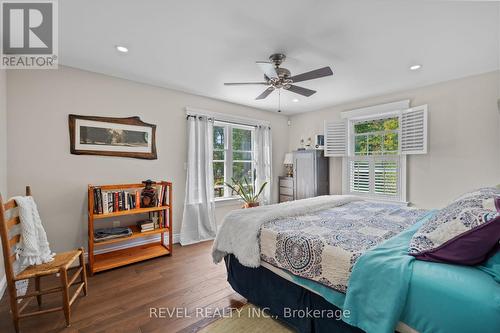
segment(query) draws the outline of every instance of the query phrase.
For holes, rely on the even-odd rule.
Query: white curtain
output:
[[[207,117],[193,116],[189,116],[187,121],[188,143],[187,175],[186,182],[186,190],[183,217],[181,228],[180,241],[181,245],[187,245],[215,238],[217,226],[216,226],[214,202],[213,197],[213,167],[212,163],[213,157],[213,123]]]
[[[257,126],[254,134],[255,146],[256,179],[256,191],[260,189],[261,184],[267,181],[268,183],[264,191],[261,196],[260,201],[264,205],[272,203],[271,201],[272,177],[272,168],[271,153],[272,149],[271,138],[271,129],[267,126]]]

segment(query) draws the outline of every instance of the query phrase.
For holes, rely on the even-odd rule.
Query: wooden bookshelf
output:
[[[96,199],[94,195],[94,189],[98,188],[105,192],[112,191],[143,190],[144,184],[121,184],[97,186],[93,185],[88,185],[88,254],[89,272],[92,274],[125,265],[157,257],[172,254],[172,183],[164,181],[154,183],[154,185],[166,186],[166,204],[161,206],[124,210],[108,213],[98,214],[94,213],[94,202]],[[141,232],[137,226],[129,226],[132,230],[132,235],[127,237],[116,238],[98,242],[94,242],[94,232],[96,222],[115,217],[144,214],[152,213],[153,212],[159,212],[159,224],[165,226],[146,232]],[[160,235],[160,241],[155,241],[145,244],[99,254],[95,254],[95,247],[125,242],[132,240],[158,234]],[[166,233],[168,236],[168,244],[165,244]]]
[[[158,234],[167,233],[169,232],[169,228],[158,228],[150,231],[142,232],[139,230],[137,226],[129,226],[132,230],[133,234],[131,236],[125,237],[116,238],[102,241],[95,241],[94,243],[94,247],[99,246],[107,245],[109,244],[125,242],[135,239],[148,236]]]
[[[152,243],[119,250],[96,255],[95,254],[92,274],[126,265],[146,260],[157,257],[172,254],[165,246],[163,246],[159,243]]]
[[[120,211],[116,212],[101,214],[94,214],[94,219],[101,219],[114,217],[127,215],[131,215],[144,213],[155,212],[164,210],[168,210],[169,206],[168,205],[166,206],[156,207],[142,208],[127,210]]]

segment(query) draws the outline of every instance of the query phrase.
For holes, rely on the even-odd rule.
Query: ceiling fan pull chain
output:
[[[281,111],[281,89],[278,89],[278,113],[282,112]]]

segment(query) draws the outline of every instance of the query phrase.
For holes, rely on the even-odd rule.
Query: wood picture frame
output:
[[[157,159],[156,142],[156,125],[145,123],[138,117],[118,118],[94,116],[86,116],[70,114],[68,118],[70,137],[70,150],[71,154],[80,155],[92,155],[124,157],[143,159]]]

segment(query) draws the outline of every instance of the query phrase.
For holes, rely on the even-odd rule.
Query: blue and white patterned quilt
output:
[[[425,214],[425,210],[409,208],[401,205],[363,201],[356,201],[335,208],[324,210],[314,214],[288,218],[276,219],[261,226],[260,237],[261,259],[266,262],[276,267],[284,269],[298,276],[319,282],[338,291],[345,293],[348,287],[348,283],[352,268],[360,256],[367,251],[386,240],[398,234],[412,225]]]

